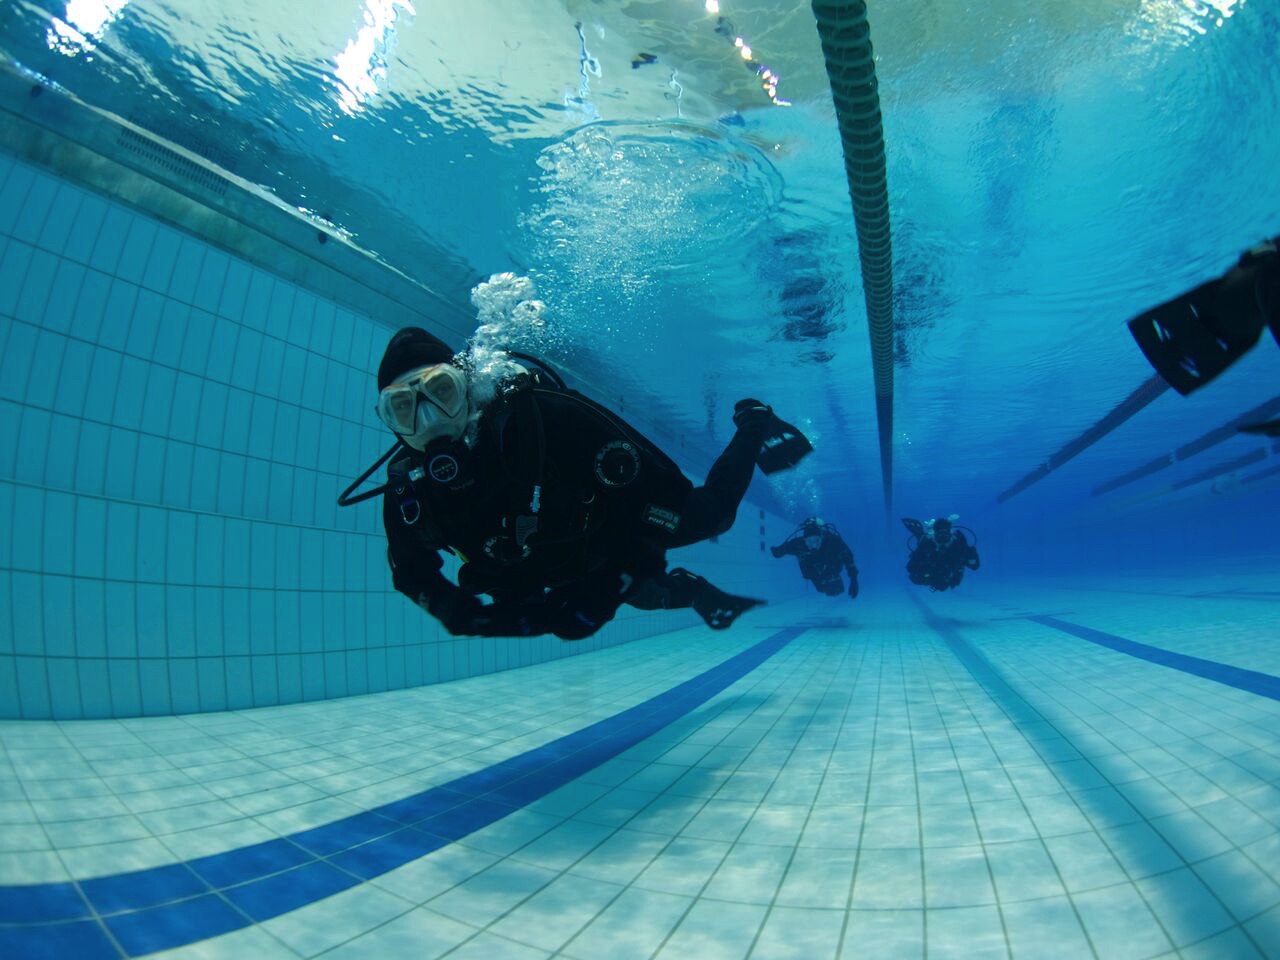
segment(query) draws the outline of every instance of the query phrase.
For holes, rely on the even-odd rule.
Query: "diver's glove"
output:
[[[620,597],[609,594],[588,594],[567,597],[550,631],[561,639],[570,641],[583,639],[594,634],[614,618],[621,601]]]
[[[523,636],[546,631],[536,629],[535,625],[528,622],[523,623],[509,608],[495,604],[485,605],[480,599],[450,584],[445,584],[429,594],[421,595],[418,602],[430,615],[437,619],[451,636]]]
[[[613,619],[625,593],[634,582],[633,577],[611,568],[596,571],[569,585],[553,591],[547,595],[546,602],[550,615],[548,630],[563,640],[571,641],[584,639],[592,635]]]
[[[418,604],[440,623],[453,636],[474,635],[473,622],[484,606],[478,598],[464,592],[451,584],[447,583],[429,593],[419,595]]]
[[[476,597],[459,590],[446,590],[440,589],[429,598],[423,595],[418,602],[454,636],[525,637],[553,632],[557,612],[543,604],[519,605],[504,603],[485,604]]]
[[[531,605],[514,605],[502,603],[493,603],[482,607],[481,611],[473,618],[471,625],[474,635],[502,637],[525,637],[552,632],[553,625],[544,606],[540,604]]]
[[[613,619],[617,607],[590,597],[576,597],[561,603],[547,631],[553,633],[562,640],[573,641],[584,639],[592,635]]]
[[[783,554],[782,554],[780,546],[775,546],[770,548],[773,558],[781,558]]]
[[[564,612],[562,617],[553,627],[552,632],[563,641],[574,641],[584,639],[592,635],[600,629],[607,620],[596,619],[593,615],[585,611],[568,608]]]
[[[848,590],[848,596],[852,599],[856,598],[859,593],[859,585],[856,577],[850,579],[850,584]]]

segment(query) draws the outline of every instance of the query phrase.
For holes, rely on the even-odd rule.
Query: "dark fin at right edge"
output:
[[[1271,437],[1280,437],[1280,419],[1242,426],[1238,429],[1240,433],[1253,434]]]

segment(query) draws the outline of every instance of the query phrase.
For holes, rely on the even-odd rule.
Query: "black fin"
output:
[[[812,445],[802,432],[794,426],[779,419],[775,416],[775,423],[765,436],[761,450],[757,456],[757,464],[763,473],[769,475],[796,466],[799,461],[812,452]]]
[[[744,399],[735,404],[734,423],[741,430],[759,431],[761,446],[755,462],[766,475],[794,466],[814,448],[799,429],[777,417],[771,407],[755,399]]]
[[[741,614],[757,606],[764,605],[767,601],[760,599],[738,596],[726,593],[704,581],[693,603],[694,610],[700,615],[711,629],[722,630],[731,626]]]
[[[1261,435],[1271,437],[1280,437],[1280,419],[1263,422],[1239,427],[1238,432],[1243,433]]]

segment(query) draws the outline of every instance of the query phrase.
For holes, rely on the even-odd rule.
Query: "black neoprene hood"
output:
[[[379,392],[409,370],[431,365],[451,362],[455,352],[439,338],[419,327],[406,327],[393,334],[379,366],[377,378],[377,385]]]

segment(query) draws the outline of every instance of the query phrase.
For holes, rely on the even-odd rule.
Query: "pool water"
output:
[[[1269,334],[1217,381],[1186,398],[1162,388],[1125,326],[1133,315],[1222,274],[1248,246],[1280,232],[1280,1],[1152,0],[1051,5],[902,2],[869,9],[884,123],[894,274],[892,484],[884,490],[864,292],[839,132],[813,13],[806,4],[546,1],[429,6],[394,0],[278,5],[181,0],[11,1],[0,8],[0,51],[28,95],[0,103],[0,872],[0,951],[4,956],[365,957],[1280,957],[1280,654],[1276,650],[1280,442],[1235,430],[1280,415],[1280,350]],[[333,500],[389,443],[373,412],[375,369],[397,321],[384,307],[409,283],[443,306],[419,322],[487,357],[507,345],[547,358],[578,388],[639,425],[697,479],[732,436],[734,401],[759,396],[808,434],[816,450],[795,470],[756,479],[729,535],[671,555],[726,588],[771,601],[715,633],[686,611],[628,612],[589,641],[453,639],[391,588],[377,506],[339,510]],[[386,283],[372,298],[337,268],[313,284],[240,237],[174,225],[132,194],[84,178],[20,130],[70,98],[152,133],[308,226],[369,253]],[[954,592],[930,593],[907,582],[905,518],[955,514],[976,536],[983,563]],[[835,522],[858,558],[860,596],[822,597],[769,551],[810,514]]]

